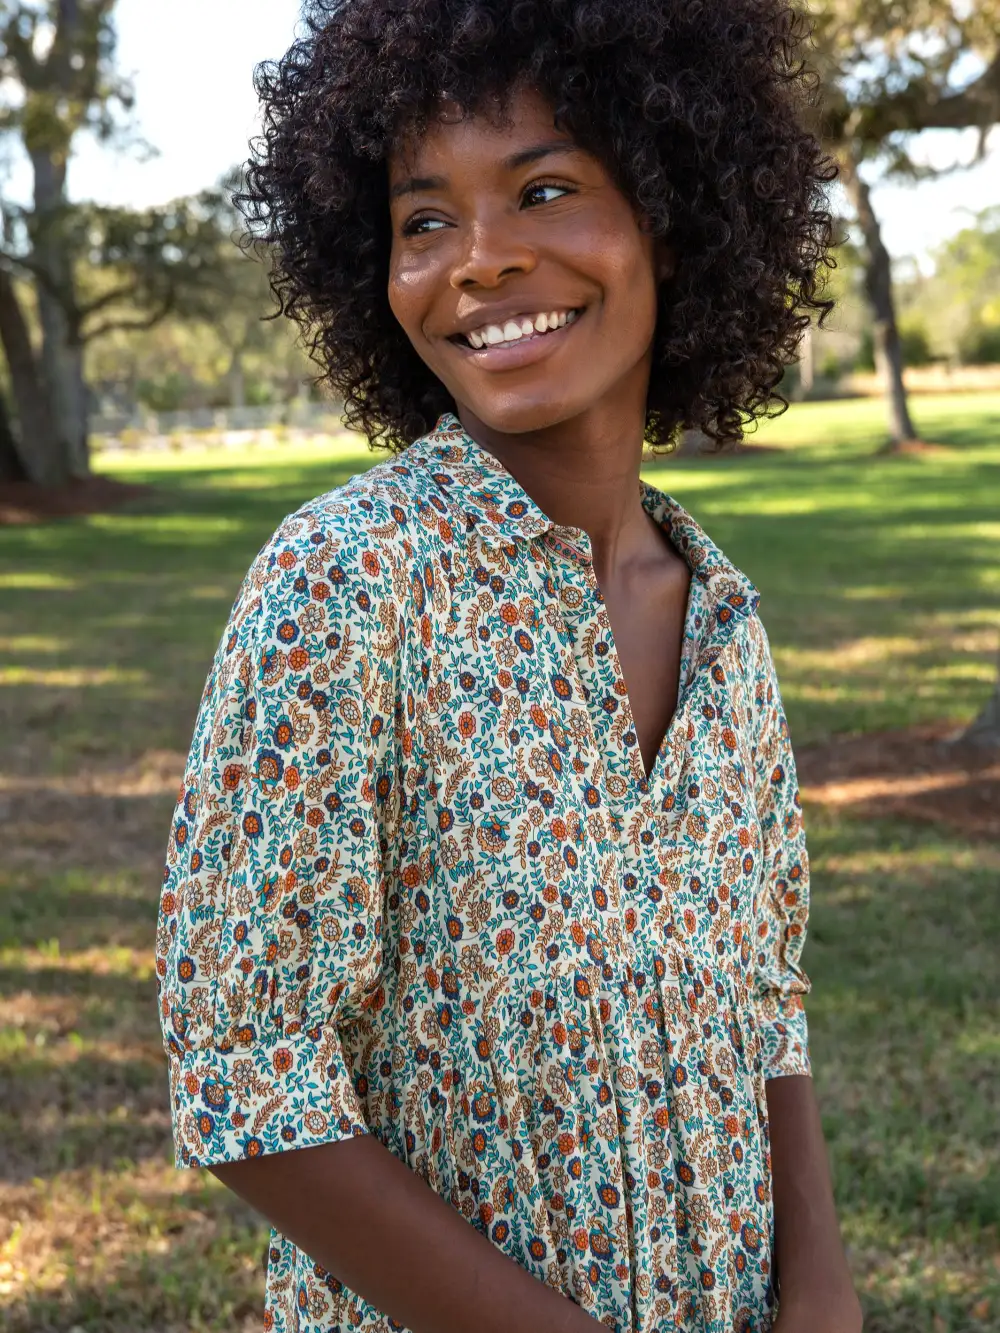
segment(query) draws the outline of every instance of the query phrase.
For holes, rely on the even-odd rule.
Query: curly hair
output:
[[[508,100],[517,86],[534,86],[552,106],[554,123],[600,159],[633,206],[678,253],[677,272],[661,287],[647,403],[646,440],[651,448],[671,448],[681,428],[697,429],[721,446],[739,441],[752,420],[788,408],[777,387],[815,311],[821,325],[834,304],[822,296],[833,226],[823,190],[837,170],[805,123],[817,80],[800,56],[809,22],[784,0],[310,0],[301,37],[280,61],[259,65],[254,79],[265,113],[236,202],[247,223],[247,243],[267,253],[277,310],[298,322],[321,379],[344,403],[344,423],[365,433],[371,445],[397,451],[425,433],[454,402],[418,356],[389,308],[387,281],[391,241],[386,158],[401,137],[426,128],[443,93],[472,113]]]

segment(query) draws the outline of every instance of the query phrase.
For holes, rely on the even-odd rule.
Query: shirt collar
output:
[[[474,528],[482,541],[499,546],[548,535],[564,550],[582,560],[590,561],[589,540],[581,529],[556,523],[542,511],[501,461],[467,434],[456,415],[448,412],[440,418],[434,430],[420,442],[435,483],[465,512],[467,528]],[[760,594],[748,578],[730,562],[689,513],[672,498],[642,478],[640,498],[646,511],[661,525],[675,548],[686,560],[693,574],[705,585],[712,602],[729,613],[720,612],[720,618],[754,613]]]

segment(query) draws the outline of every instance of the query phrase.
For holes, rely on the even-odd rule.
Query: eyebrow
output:
[[[576,144],[568,140],[558,140],[538,144],[510,155],[502,160],[501,165],[504,170],[510,172],[531,164],[551,155],[579,152]],[[395,184],[390,191],[390,202],[408,194],[447,188],[447,178],[440,176],[409,177]]]

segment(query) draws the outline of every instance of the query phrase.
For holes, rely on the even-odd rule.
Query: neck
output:
[[[558,524],[582,529],[589,537],[596,567],[610,570],[647,554],[651,541],[661,541],[641,503],[639,479],[644,440],[645,386],[640,400],[623,404],[619,396],[613,403],[598,403],[580,415],[542,428],[511,434],[493,429],[462,404],[457,413],[464,429],[506,467],[544,514]]]

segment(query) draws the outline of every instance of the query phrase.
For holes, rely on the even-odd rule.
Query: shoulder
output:
[[[734,635],[734,643],[744,688],[754,714],[759,717],[761,710],[774,704],[777,691],[777,676],[769,636],[758,611],[754,608],[741,617]]]
[[[310,602],[325,612],[335,608],[365,623],[379,603],[399,601],[415,559],[426,555],[428,546],[439,543],[442,514],[435,503],[436,489],[422,464],[418,442],[400,455],[384,459],[333,489],[306,502],[283,519],[257,555],[247,573],[235,613],[238,619],[251,616],[266,623],[292,606],[301,609]]]

